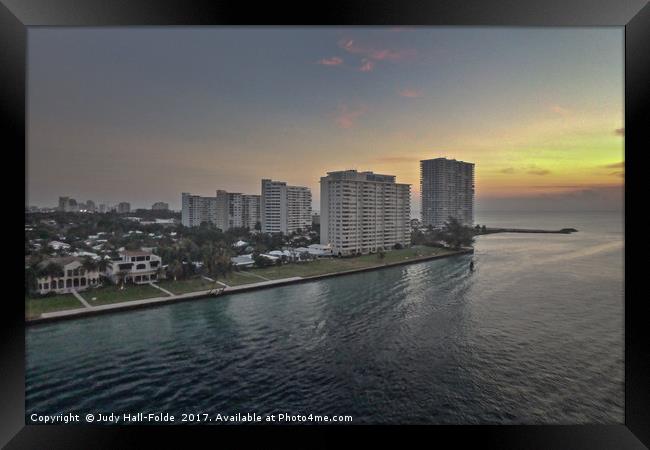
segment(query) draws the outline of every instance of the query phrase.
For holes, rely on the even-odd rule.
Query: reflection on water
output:
[[[557,228],[573,226],[581,232],[570,235],[496,234],[477,239],[474,272],[468,270],[470,255],[220,298],[32,327],[27,330],[27,413],[90,412],[226,412],[352,414],[355,423],[621,423],[623,419],[623,247],[621,214],[594,214],[529,217],[530,223],[503,215],[478,217],[479,224]]]

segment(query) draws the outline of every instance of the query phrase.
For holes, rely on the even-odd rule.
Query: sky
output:
[[[477,210],[617,210],[622,208],[624,177],[624,28],[386,27],[139,27],[135,28],[29,28],[28,57],[27,204],[53,207],[61,196],[111,203],[130,201],[133,207],[149,207],[156,201],[169,202],[171,209],[180,209],[181,192],[214,196],[217,189],[259,195],[262,177],[312,188],[315,211],[319,209],[319,179],[329,171],[353,169],[396,175],[398,182],[411,184],[413,215],[420,213],[419,160],[446,157],[475,163]]]

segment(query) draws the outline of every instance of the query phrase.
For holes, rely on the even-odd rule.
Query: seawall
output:
[[[33,325],[57,321],[74,319],[104,314],[123,312],[138,309],[147,308],[192,300],[211,299],[216,297],[210,294],[211,290],[206,290],[164,297],[159,297],[116,303],[45,313],[36,318],[26,319],[26,325]],[[221,295],[228,295],[253,291],[294,284],[316,281],[321,279],[337,277],[366,272],[427,261],[474,253],[474,248],[467,248],[441,255],[427,256],[380,265],[304,277],[294,277],[236,286],[225,288]]]

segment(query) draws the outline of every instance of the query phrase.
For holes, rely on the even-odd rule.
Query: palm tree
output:
[[[125,270],[119,270],[116,274],[118,279],[121,284],[121,289],[124,289],[125,279],[129,272]]]
[[[25,295],[31,295],[37,291],[38,270],[34,265],[25,267]]]
[[[97,270],[97,263],[91,258],[89,257],[85,257],[83,261],[81,267],[87,272],[92,272]]]
[[[155,273],[156,273],[156,279],[159,281],[163,273],[163,270],[161,266],[158,266]]]
[[[54,262],[49,262],[45,267],[43,273],[44,276],[48,276],[54,278],[60,277],[64,276],[64,270],[62,265]]]
[[[104,273],[108,267],[109,263],[109,260],[103,258],[96,262],[96,268],[100,273]]]
[[[169,273],[173,276],[174,281],[175,281],[180,277],[182,277],[183,273],[183,268],[181,263],[177,261],[174,261],[169,264],[168,269]]]

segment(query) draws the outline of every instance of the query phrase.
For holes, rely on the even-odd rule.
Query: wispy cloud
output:
[[[534,168],[535,169],[531,169],[526,173],[533,175],[539,175],[541,176],[546,175],[551,173],[551,171],[546,169],[542,169]]]
[[[579,190],[592,189],[611,188],[615,188],[620,186],[620,184],[614,183],[588,183],[584,184],[567,184],[545,185],[533,185],[527,186],[532,189],[549,190],[549,189],[556,190]]]
[[[416,163],[419,159],[418,157],[401,155],[396,155],[394,156],[384,156],[374,159],[378,162],[393,163]]]
[[[515,173],[515,169],[511,167],[507,167],[509,168],[505,168],[501,170],[500,169],[500,173],[507,174],[511,174]]]
[[[359,117],[365,114],[366,110],[365,106],[361,106],[353,108],[344,103],[340,103],[337,109],[335,120],[338,126],[345,129],[349,129],[353,127],[356,123]]]
[[[623,136],[625,135],[625,128],[623,127],[621,128],[615,129],[614,131],[616,135]]]
[[[626,162],[622,161],[620,162],[609,164],[602,166],[603,168],[614,169],[624,168],[625,167],[625,163]]]
[[[422,96],[422,92],[419,90],[409,88],[405,88],[398,91],[399,95],[403,97],[410,98],[418,98]]]
[[[559,105],[553,105],[548,109],[554,113],[555,113],[562,116],[566,116],[570,114],[570,111],[566,108],[563,107]]]
[[[326,66],[338,66],[342,64],[344,62],[342,58],[334,56],[335,57],[328,58],[324,58],[316,62],[318,64]]]
[[[364,58],[363,60],[362,58],[362,64],[359,69],[362,72],[369,72],[373,70],[376,64],[372,61]]]
[[[414,58],[418,53],[413,49],[395,49],[358,44],[354,39],[341,39],[338,44],[340,48],[351,54],[358,55],[361,59],[361,65],[359,70],[363,72],[370,72],[376,67],[376,63],[385,61],[394,62]]]

